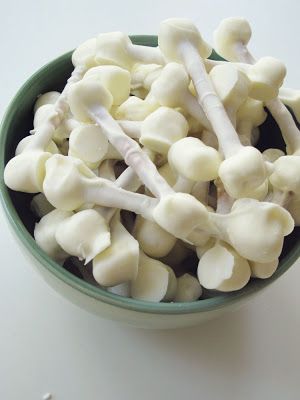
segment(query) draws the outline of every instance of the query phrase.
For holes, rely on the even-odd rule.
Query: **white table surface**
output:
[[[252,399],[295,400],[300,398],[300,289],[300,264],[296,265],[268,290],[239,311],[195,328],[173,331],[144,331],[126,327],[93,316],[66,301],[49,288],[40,277],[33,272],[9,233],[1,210],[0,215],[0,238],[2,257],[0,287],[0,400],[39,400],[49,391],[55,400],[108,400],[199,399],[248,400]],[[0,4],[1,15],[0,34],[1,51],[0,78],[0,112],[2,113],[19,86],[37,69],[45,63],[101,31],[121,30],[130,33],[155,33],[160,20],[173,16],[190,17],[197,23],[205,38],[211,40],[213,30],[224,16],[242,15],[249,19],[253,28],[253,39],[250,46],[257,56],[272,55],[285,61],[288,68],[287,86],[300,87],[299,53],[300,35],[300,2],[291,0],[213,1],[161,1],[157,0],[145,1],[76,1],[19,1],[11,0]]]

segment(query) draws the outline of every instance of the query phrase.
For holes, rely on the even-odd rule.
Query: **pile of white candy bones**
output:
[[[15,157],[6,164],[4,177],[7,186],[13,190],[38,194],[33,198],[32,207],[40,218],[33,235],[39,246],[52,258],[61,264],[70,256],[92,263],[92,276],[83,264],[77,263],[86,281],[95,282],[113,292],[137,299],[151,301],[193,301],[201,297],[202,288],[226,292],[238,290],[245,286],[251,277],[268,278],[275,272],[285,236],[291,233],[300,220],[300,132],[285,104],[291,107],[296,117],[300,115],[300,92],[280,87],[287,71],[282,63],[271,57],[264,57],[256,61],[246,47],[252,33],[248,22],[241,18],[229,18],[222,21],[214,35],[216,51],[230,62],[208,60],[212,49],[203,39],[193,23],[184,19],[167,19],[160,24],[157,48],[133,45],[128,36],[120,32],[106,33],[85,42],[74,51],[72,58],[75,68],[62,93],[50,92],[39,97],[35,105],[34,130],[18,144]],[[266,106],[279,126],[286,145],[286,154],[279,150],[270,148],[262,153],[254,147],[259,135],[259,127],[266,119]],[[199,258],[197,278],[188,272],[176,277],[174,271],[190,251],[196,251]],[[137,217],[133,220],[121,220],[119,210],[127,210]],[[117,167],[122,160],[128,167],[120,173]]]

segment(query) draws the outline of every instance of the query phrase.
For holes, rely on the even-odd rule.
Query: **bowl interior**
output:
[[[8,160],[14,156],[15,149],[18,143],[23,137],[27,136],[32,128],[33,116],[33,106],[38,95],[48,91],[55,90],[61,91],[73,68],[71,61],[71,51],[46,65],[31,77],[22,87],[12,101],[3,119],[0,136],[0,187],[2,204],[11,226],[23,244],[43,266],[70,285],[87,294],[103,301],[122,307],[146,312],[165,313],[180,313],[204,311],[222,307],[230,303],[260,290],[275,280],[291,266],[300,255],[300,228],[296,228],[293,233],[286,238],[278,269],[272,277],[266,280],[251,279],[248,285],[240,291],[233,293],[211,295],[207,292],[204,299],[191,303],[150,303],[121,297],[107,292],[99,287],[93,286],[82,280],[77,268],[68,260],[63,267],[54,262],[39,249],[32,236],[36,219],[30,210],[30,203],[32,195],[11,191],[6,187],[3,181],[3,169]],[[261,127],[261,133],[258,148],[263,150],[269,147],[284,149],[284,143],[277,125],[269,114],[266,121]],[[133,43],[151,46],[157,46],[157,36],[131,36]],[[189,259],[186,266],[190,270],[196,269],[196,259]],[[211,58],[216,59],[222,59],[214,52]]]

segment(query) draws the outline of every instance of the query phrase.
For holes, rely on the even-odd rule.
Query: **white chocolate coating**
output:
[[[210,181],[217,178],[219,169],[221,162],[221,157],[217,150],[204,144],[201,140],[193,137],[187,137],[178,141],[172,145],[168,154],[168,161],[171,167],[173,167],[178,173],[186,178],[196,182],[199,181]]]
[[[95,107],[95,105],[99,104],[106,109],[110,109],[113,103],[113,98],[111,94],[104,86],[99,83],[92,80],[85,80],[84,82],[82,81],[73,84],[70,88],[68,95],[68,100],[71,111],[75,117],[80,121],[89,123],[91,119],[90,120],[89,108]]]
[[[277,159],[274,163],[274,170],[270,177],[270,181],[273,186],[283,191],[291,191],[297,194],[300,194],[300,158],[299,156],[287,155],[289,156],[284,156]]]
[[[100,285],[109,287],[118,285],[122,283],[136,279],[138,271],[139,255],[139,244],[128,232],[118,220],[116,217],[111,224],[111,245],[105,250],[96,256],[93,260],[93,274],[95,279]]]
[[[92,260],[96,255],[100,253],[111,245],[109,229],[105,220],[96,210],[88,209],[79,212],[73,215],[69,218],[63,221],[56,230],[55,237],[59,245],[69,254],[77,257],[81,260],[85,260],[85,264]]]
[[[84,42],[76,48],[72,55],[72,62],[74,66],[74,67],[81,66],[85,66],[88,68],[90,68],[96,65],[95,59],[96,49],[96,38],[91,38]]]
[[[147,256],[141,252],[140,257],[138,272],[136,279],[131,282],[131,297],[138,300],[149,301],[154,302],[158,302],[164,299],[167,294],[168,289],[169,277],[169,272],[163,263]]]
[[[146,117],[141,126],[141,136],[139,140],[141,144],[153,151],[162,154],[167,154],[172,144],[187,136],[188,130],[188,125],[186,120],[182,114],[168,107],[161,107]]]
[[[250,261],[249,263],[251,270],[251,277],[263,279],[266,279],[270,277],[274,274],[277,269],[279,262],[278,258],[274,260],[267,263],[261,263]]]
[[[199,280],[202,286],[209,289],[225,292],[235,291],[240,289],[246,285],[250,278],[251,274],[250,266],[246,259],[243,258],[233,249],[218,242],[217,244],[205,252],[201,257],[199,262],[197,271]]]
[[[136,219],[133,234],[139,243],[141,248],[147,255],[151,257],[158,258],[166,256],[172,249],[175,244],[177,239],[172,235],[160,227],[156,222],[147,220],[141,217],[142,216],[137,216]]]
[[[190,302],[198,300],[201,296],[202,294],[202,290],[201,285],[200,285],[198,280],[193,276],[187,273],[177,279],[177,287],[176,294],[174,300],[176,302]]]
[[[34,233],[34,237],[37,243],[42,249],[45,253],[53,259],[58,262],[62,262],[69,256],[61,247],[57,242],[55,235],[60,223],[69,218],[74,214],[72,212],[64,211],[59,210],[55,209],[41,218],[41,220],[35,226]]]
[[[279,90],[279,96],[280,100],[292,110],[299,123],[300,121],[300,90],[291,89],[289,88],[281,87]]]
[[[20,154],[11,159],[6,165],[4,172],[4,182],[10,189],[27,193],[37,193],[42,191],[43,183],[46,171],[45,166],[46,162],[52,155],[51,153],[35,150],[37,151],[27,151]]]
[[[103,159],[106,154],[108,150],[108,141],[106,137],[103,133],[100,127],[93,125],[88,124],[84,124],[74,129],[71,133],[69,141],[69,153],[72,157],[76,157],[80,159],[86,163],[90,168],[97,168]]]
[[[267,169],[263,158],[260,152],[255,147],[245,146],[237,154],[230,157],[223,161],[219,169],[219,176],[221,179],[228,194],[234,198],[251,197],[252,192],[254,192],[256,188],[263,184],[267,177]]]
[[[165,57],[170,61],[181,62],[181,55],[178,49],[178,45],[183,39],[192,43],[199,52],[203,58],[207,58],[211,54],[212,50],[211,46],[203,40],[201,36],[198,31],[190,20],[182,18],[171,18],[163,21],[160,25],[158,39],[158,43],[161,50]]]
[[[174,193],[174,194],[166,196],[160,201],[154,210],[153,213],[154,220],[164,229],[176,237],[182,239],[186,239],[197,226],[205,223],[208,218],[208,214],[205,207],[191,195],[183,193]]]
[[[89,79],[94,80],[104,86],[111,94],[113,98],[113,105],[119,105],[123,103],[129,96],[130,92],[130,81],[131,77],[128,71],[117,66],[107,65],[102,65],[89,69],[84,76],[83,79]]]
[[[284,64],[280,61],[272,57],[264,57],[259,60],[252,66],[250,68],[247,75],[251,82],[251,86],[249,96],[255,99],[260,100],[265,102],[273,99],[277,97],[279,93],[279,88],[281,87],[286,74],[286,68]]]
[[[34,113],[36,113],[37,109],[46,104],[54,104],[57,100],[60,95],[60,93],[56,91],[51,91],[40,95],[37,99],[34,106]]]

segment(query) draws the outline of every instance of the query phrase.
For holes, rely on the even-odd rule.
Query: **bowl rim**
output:
[[[74,275],[55,262],[41,250],[25,227],[13,205],[3,178],[5,158],[5,147],[11,123],[18,108],[19,99],[25,95],[27,90],[32,84],[36,80],[40,78],[50,69],[69,60],[73,51],[70,51],[49,62],[39,69],[25,81],[10,102],[8,107],[3,117],[0,127],[0,200],[10,227],[20,242],[45,269],[57,278],[61,280],[68,285],[90,297],[116,307],[123,309],[139,312],[157,314],[189,314],[216,310],[227,306],[240,300],[244,299],[268,286],[275,281],[292,266],[300,255],[300,246],[286,256],[283,265],[269,278],[265,280],[256,280],[255,285],[248,285],[241,290],[235,292],[219,294],[215,297],[192,302],[178,303],[158,303],[143,301],[116,295],[93,285]],[[131,35],[130,37],[133,43],[142,45],[157,46],[157,36],[151,35]]]

